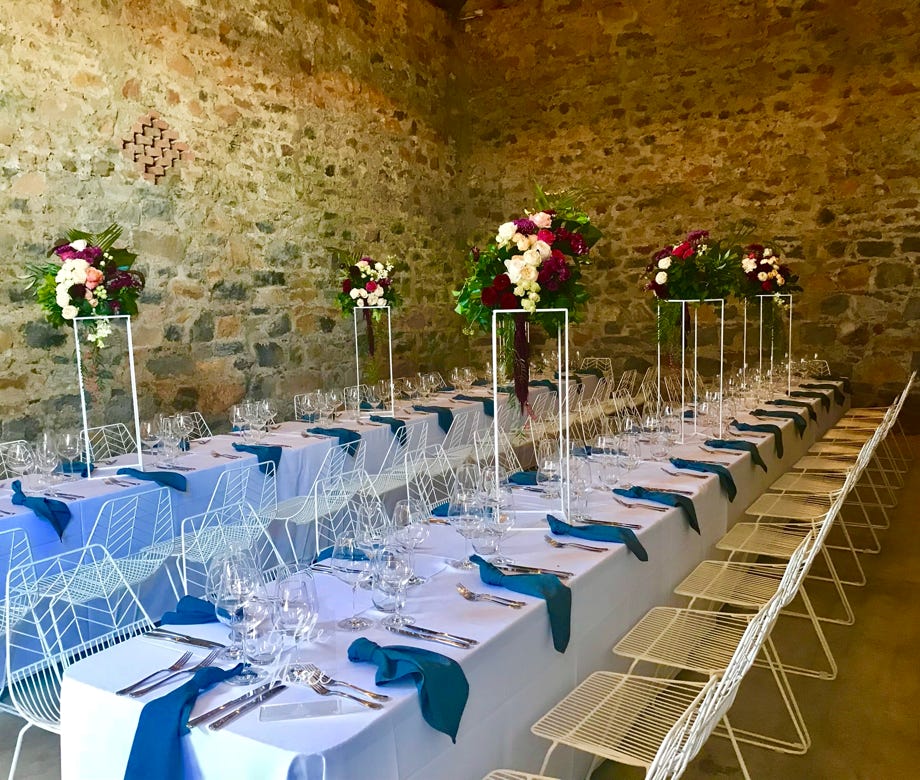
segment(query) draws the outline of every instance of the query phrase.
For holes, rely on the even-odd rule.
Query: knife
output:
[[[643,530],[643,526],[639,524],[635,524],[613,521],[603,520],[594,518],[590,518],[583,521],[585,524],[592,525],[598,525],[632,529],[635,530]]]
[[[470,646],[474,646],[479,644],[478,640],[435,630],[419,626],[415,624],[406,624],[406,628],[410,630],[421,632],[435,636],[439,636],[458,641],[466,644]]]
[[[498,568],[507,570],[512,572],[523,573],[551,574],[564,579],[574,576],[574,573],[565,571],[537,567],[533,567],[517,564],[501,564]]]
[[[149,631],[144,635],[150,638],[166,640],[187,645],[211,649],[224,649],[226,646],[220,643],[208,640],[181,634],[160,628]]]
[[[215,717],[228,709],[239,706],[260,695],[268,691],[275,683],[270,681],[252,690],[241,696],[231,700],[202,714],[188,720],[187,725],[189,729],[193,728]]]
[[[286,684],[276,683],[274,686],[256,696],[250,698],[244,703],[208,726],[209,729],[213,731],[219,730],[237,718],[261,704],[287,688]]]
[[[437,642],[461,649],[470,649],[471,645],[458,641],[439,636],[426,634],[394,626],[384,626],[385,629],[393,633],[422,640]]]

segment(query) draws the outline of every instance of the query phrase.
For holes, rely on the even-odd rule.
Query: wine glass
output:
[[[67,461],[68,465],[67,471],[68,479],[73,479],[74,461],[78,459],[84,450],[83,445],[83,436],[74,432],[63,432],[57,435],[56,446],[58,453],[62,459]]]
[[[39,485],[41,489],[47,490],[49,495],[52,495],[53,474],[60,461],[53,435],[45,432],[34,449],[34,467],[40,476]]]
[[[456,512],[449,516],[450,525],[465,539],[465,557],[447,562],[451,567],[463,571],[475,569],[475,565],[469,560],[471,549],[472,539],[476,534],[482,524],[483,520],[480,507],[473,494],[467,494],[457,501]]]
[[[374,563],[376,586],[387,596],[393,596],[394,613],[386,617],[382,622],[383,626],[399,627],[412,623],[414,618],[401,614],[405,601],[407,587],[413,575],[411,563],[410,551],[399,545],[386,545],[378,553]]]
[[[26,475],[32,471],[35,461],[35,456],[31,447],[26,442],[14,442],[5,449],[4,458],[8,469],[14,473],[21,481]]]
[[[259,682],[267,677],[266,667],[274,663],[283,647],[285,634],[278,624],[278,617],[277,601],[262,594],[254,594],[242,605],[243,619],[242,645],[244,657],[252,664],[249,671],[250,683]]]
[[[370,559],[361,547],[357,538],[353,536],[342,536],[336,538],[331,556],[329,560],[330,566],[335,576],[352,588],[352,616],[341,620],[336,624],[340,629],[351,631],[364,630],[372,625],[371,621],[357,614],[356,595],[359,583],[368,579],[370,571]]]
[[[180,434],[180,439],[179,446],[180,450],[189,450],[191,445],[190,438],[195,426],[194,420],[190,414],[179,412],[174,417],[176,426]]]
[[[162,417],[160,424],[159,434],[162,444],[162,451],[159,464],[168,467],[173,465],[179,451],[180,442],[182,438],[182,432],[177,422],[175,417]]]
[[[143,452],[152,455],[160,442],[159,427],[157,421],[145,420],[140,424],[140,438]]]
[[[224,651],[222,656],[231,660],[238,660],[243,657],[241,630],[247,625],[245,607],[258,591],[261,583],[258,571],[241,552],[236,553],[232,550],[212,561],[208,571],[208,588],[214,600],[216,617],[230,630],[231,643]],[[245,669],[226,681],[234,685],[249,685],[259,676],[250,669]]]
[[[544,490],[544,494],[546,498],[554,499],[559,497],[559,491],[558,486],[560,478],[560,456],[558,443],[554,441],[543,441],[537,446],[537,482]]]
[[[299,653],[301,646],[309,641],[318,620],[319,612],[319,605],[314,580],[309,570],[303,569],[276,583],[277,619],[280,630],[293,640],[295,656]]]

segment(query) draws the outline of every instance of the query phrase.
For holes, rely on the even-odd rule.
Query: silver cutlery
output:
[[[226,646],[218,642],[191,636],[175,632],[162,628],[156,628],[143,635],[149,638],[156,639],[160,639],[182,644],[209,649],[226,649]]]
[[[713,474],[696,472],[689,470],[672,470],[662,466],[661,468],[663,472],[672,476],[696,478],[697,479],[708,479]]]
[[[207,666],[214,661],[221,652],[219,649],[214,649],[203,659],[193,666],[185,668],[173,673],[159,681],[143,688],[132,690],[128,695],[135,698],[142,696],[170,682],[180,676],[197,671]]]
[[[574,576],[574,573],[566,571],[540,567],[533,567],[520,564],[510,563],[507,563],[496,566],[499,568],[511,573],[523,573],[552,574],[562,579],[566,579]]]
[[[416,631],[465,643],[471,646],[474,646],[479,644],[478,640],[435,630],[409,623],[404,626],[411,630]]]
[[[161,674],[181,671],[186,662],[190,659],[192,655],[191,651],[186,651],[171,665],[162,669],[158,670],[131,684],[117,691],[115,695],[124,695],[137,688],[146,684]]]
[[[706,447],[705,445],[698,445],[701,450],[707,453],[712,454],[725,454],[725,451],[719,449]],[[718,465],[731,465],[732,462],[720,461],[704,461],[702,462],[712,463]],[[741,451],[737,450],[732,450],[732,452],[737,452],[740,457]]]
[[[190,729],[210,720],[228,710],[239,706],[255,698],[260,696],[276,685],[277,681],[271,681],[259,686],[236,698],[231,700],[189,720],[187,725]]]
[[[593,518],[590,518],[584,521],[587,525],[596,525],[617,527],[622,528],[626,528],[634,530],[643,530],[643,526],[640,524],[625,523],[623,522],[597,519]]]
[[[174,465],[170,466],[164,466],[164,469],[168,471],[189,472],[196,471],[195,467],[187,466]]]
[[[478,593],[471,591],[459,582],[456,587],[459,594],[468,601],[490,601],[497,604],[515,609],[519,609],[526,606],[526,602],[507,599],[490,594]]]
[[[390,701],[390,696],[365,689],[345,681],[335,679],[321,670],[313,664],[303,664],[302,670],[306,673],[310,680],[314,680],[325,686],[344,686],[363,694],[378,701]]]
[[[726,433],[736,438],[748,438],[763,439],[774,434],[771,433],[766,433],[746,431],[743,432],[729,429]]]
[[[287,688],[287,686],[279,682],[272,687],[258,695],[250,697],[242,704],[208,726],[209,729],[215,731],[220,729],[247,712],[248,712]]]
[[[470,649],[471,645],[454,640],[407,629],[394,626],[384,626],[385,630],[389,631],[396,634],[422,640],[436,642],[457,648],[464,649]]]
[[[241,455],[225,453],[221,453],[217,451],[212,451],[211,453],[212,457],[217,458],[223,458],[235,460],[235,459],[239,459],[244,456]]]
[[[329,696],[331,695],[338,696],[352,700],[370,709],[378,710],[383,708],[383,705],[377,702],[368,701],[352,694],[343,691],[333,690],[325,686],[314,677],[307,680],[307,684],[317,693],[323,696]]]
[[[71,494],[49,489],[49,490],[43,492],[41,497],[60,498],[73,501],[82,500],[86,497],[78,494]]]
[[[103,479],[104,483],[109,485],[123,487],[131,487],[136,486],[141,483],[137,481],[131,481],[124,479],[120,479],[113,477]]]
[[[594,546],[573,542],[562,542],[557,540],[550,536],[546,535],[543,537],[549,545],[555,548],[563,549],[569,547],[594,552],[607,552],[608,548]]]
[[[614,495],[614,501],[627,508],[634,508],[647,509],[660,512],[667,512],[671,507],[656,505],[649,503],[644,503],[629,501],[627,501],[616,495]]]
[[[650,490],[665,493],[671,493],[691,497],[695,495],[694,491],[679,489],[669,486],[643,486],[645,490]]]

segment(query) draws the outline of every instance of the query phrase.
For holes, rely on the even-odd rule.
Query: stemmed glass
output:
[[[243,627],[242,644],[244,656],[255,668],[249,667],[250,682],[254,683],[265,679],[267,675],[265,668],[275,662],[283,647],[285,635],[279,624],[278,617],[277,601],[268,597],[264,594],[255,594],[243,604]]]
[[[469,560],[473,538],[481,528],[483,521],[481,509],[473,492],[459,495],[455,504],[456,512],[452,512],[449,518],[450,524],[465,540],[465,552],[463,558],[454,560],[448,562],[451,567],[463,571],[474,569],[475,565]]]
[[[484,524],[496,534],[496,543],[495,556],[491,562],[500,564],[512,562],[501,554],[501,548],[505,537],[514,525],[514,496],[506,471],[499,466],[497,478],[495,470],[491,468],[484,469],[482,479],[482,486],[486,504],[484,515]]]
[[[194,427],[194,421],[191,415],[184,413],[177,413],[174,417],[176,426],[181,435],[179,444],[180,452],[183,448],[181,443],[184,441],[186,445],[185,449],[190,449],[191,445],[190,437]]]
[[[276,583],[277,620],[280,630],[293,641],[295,660],[302,645],[308,642],[318,620],[319,612],[319,605],[314,580],[309,570],[301,570]]]
[[[415,551],[429,536],[428,512],[422,502],[403,499],[397,502],[394,508],[392,518],[394,534],[397,541],[410,549],[413,557],[413,569]],[[422,584],[426,580],[414,573],[410,581],[410,585]]]
[[[16,474],[21,481],[25,475],[31,472],[34,466],[35,458],[32,448],[27,444],[23,442],[15,442],[8,447],[5,452],[5,461],[9,470]]]
[[[570,457],[569,462],[571,495],[572,501],[572,520],[587,520],[589,517],[587,509],[588,501],[588,492],[592,482],[591,465],[587,458],[575,457]]]
[[[142,447],[142,451],[146,454],[153,454],[160,441],[158,426],[156,422],[149,420],[144,420],[140,426],[140,438]]]
[[[53,474],[60,461],[53,435],[45,432],[34,449],[34,465],[40,476],[40,488],[48,491],[49,496],[53,494],[52,488],[54,481]]]
[[[173,466],[176,457],[179,451],[179,445],[182,438],[182,432],[175,417],[163,417],[160,422],[159,435],[163,446],[159,464],[166,467]]]
[[[259,573],[250,556],[241,549],[233,548],[228,552],[212,561],[209,567],[207,593],[214,600],[216,616],[230,631],[231,644],[224,651],[222,656],[230,660],[239,660],[244,655],[241,640],[241,630],[247,626],[246,607],[255,596],[261,584]],[[248,685],[258,679],[258,674],[247,668],[225,681],[235,685]]]
[[[551,499],[559,498],[560,462],[560,456],[558,443],[554,441],[543,441],[537,446],[537,484],[544,488],[544,497]]]
[[[352,616],[339,621],[336,625],[343,630],[354,631],[364,630],[372,625],[371,621],[357,614],[356,595],[359,583],[369,578],[371,561],[355,536],[342,536],[336,538],[329,562],[335,576],[347,584],[351,586],[353,599]]]
[[[413,622],[413,618],[402,614],[402,609],[405,603],[406,590],[413,575],[411,561],[411,552],[404,547],[390,544],[385,546],[377,553],[374,564],[377,587],[387,596],[392,596],[395,610],[393,614],[387,616],[382,622],[383,626],[400,627]]]

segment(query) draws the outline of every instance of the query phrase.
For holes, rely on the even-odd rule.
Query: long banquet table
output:
[[[530,734],[529,725],[591,671],[619,667],[609,648],[652,606],[672,601],[672,587],[711,551],[714,543],[762,490],[792,464],[846,409],[834,404],[827,413],[814,401],[818,418],[800,439],[790,420],[775,420],[784,432],[785,457],[777,459],[771,438],[753,439],[770,470],[765,474],[753,465],[749,454],[732,451],[703,455],[694,441],[677,447],[673,455],[728,462],[739,492],[730,504],[714,476],[705,480],[665,474],[657,462],[644,462],[629,476],[634,484],[691,490],[702,533],[692,532],[681,509],[660,512],[619,507],[601,490],[590,495],[591,515],[640,524],[639,538],[650,556],[644,564],[616,543],[605,554],[549,547],[542,538],[547,528],[542,518],[551,503],[530,491],[515,490],[516,525],[506,538],[504,553],[523,563],[573,571],[572,639],[564,655],[553,650],[544,602],[526,597],[527,607],[518,611],[483,602],[467,603],[454,590],[458,581],[477,591],[490,591],[474,573],[453,571],[444,562],[463,553],[463,540],[448,527],[435,526],[420,555],[420,567],[430,582],[410,591],[406,609],[421,625],[479,639],[479,646],[465,651],[394,636],[378,628],[354,634],[334,630],[333,622],[351,611],[351,592],[331,575],[315,575],[322,606],[322,636],[310,646],[311,660],[330,675],[372,689],[374,667],[347,661],[347,646],[359,635],[383,644],[415,645],[446,654],[460,663],[471,686],[456,745],[421,719],[414,685],[387,686],[393,700],[383,710],[264,724],[256,709],[217,733],[198,727],[185,739],[186,778],[300,778],[304,780],[475,780],[500,765],[536,771],[547,745]],[[137,637],[68,668],[62,686],[62,777],[101,779],[122,777],[143,701],[113,695],[114,690],[175,659],[176,646]],[[199,697],[195,715],[238,695],[241,689],[219,686]],[[560,750],[550,769],[555,776],[572,777],[585,758]],[[317,700],[316,693],[294,684],[274,699],[273,703]],[[182,627],[199,636],[224,642],[226,630],[216,625]],[[368,592],[360,591],[359,606],[371,611]]]

